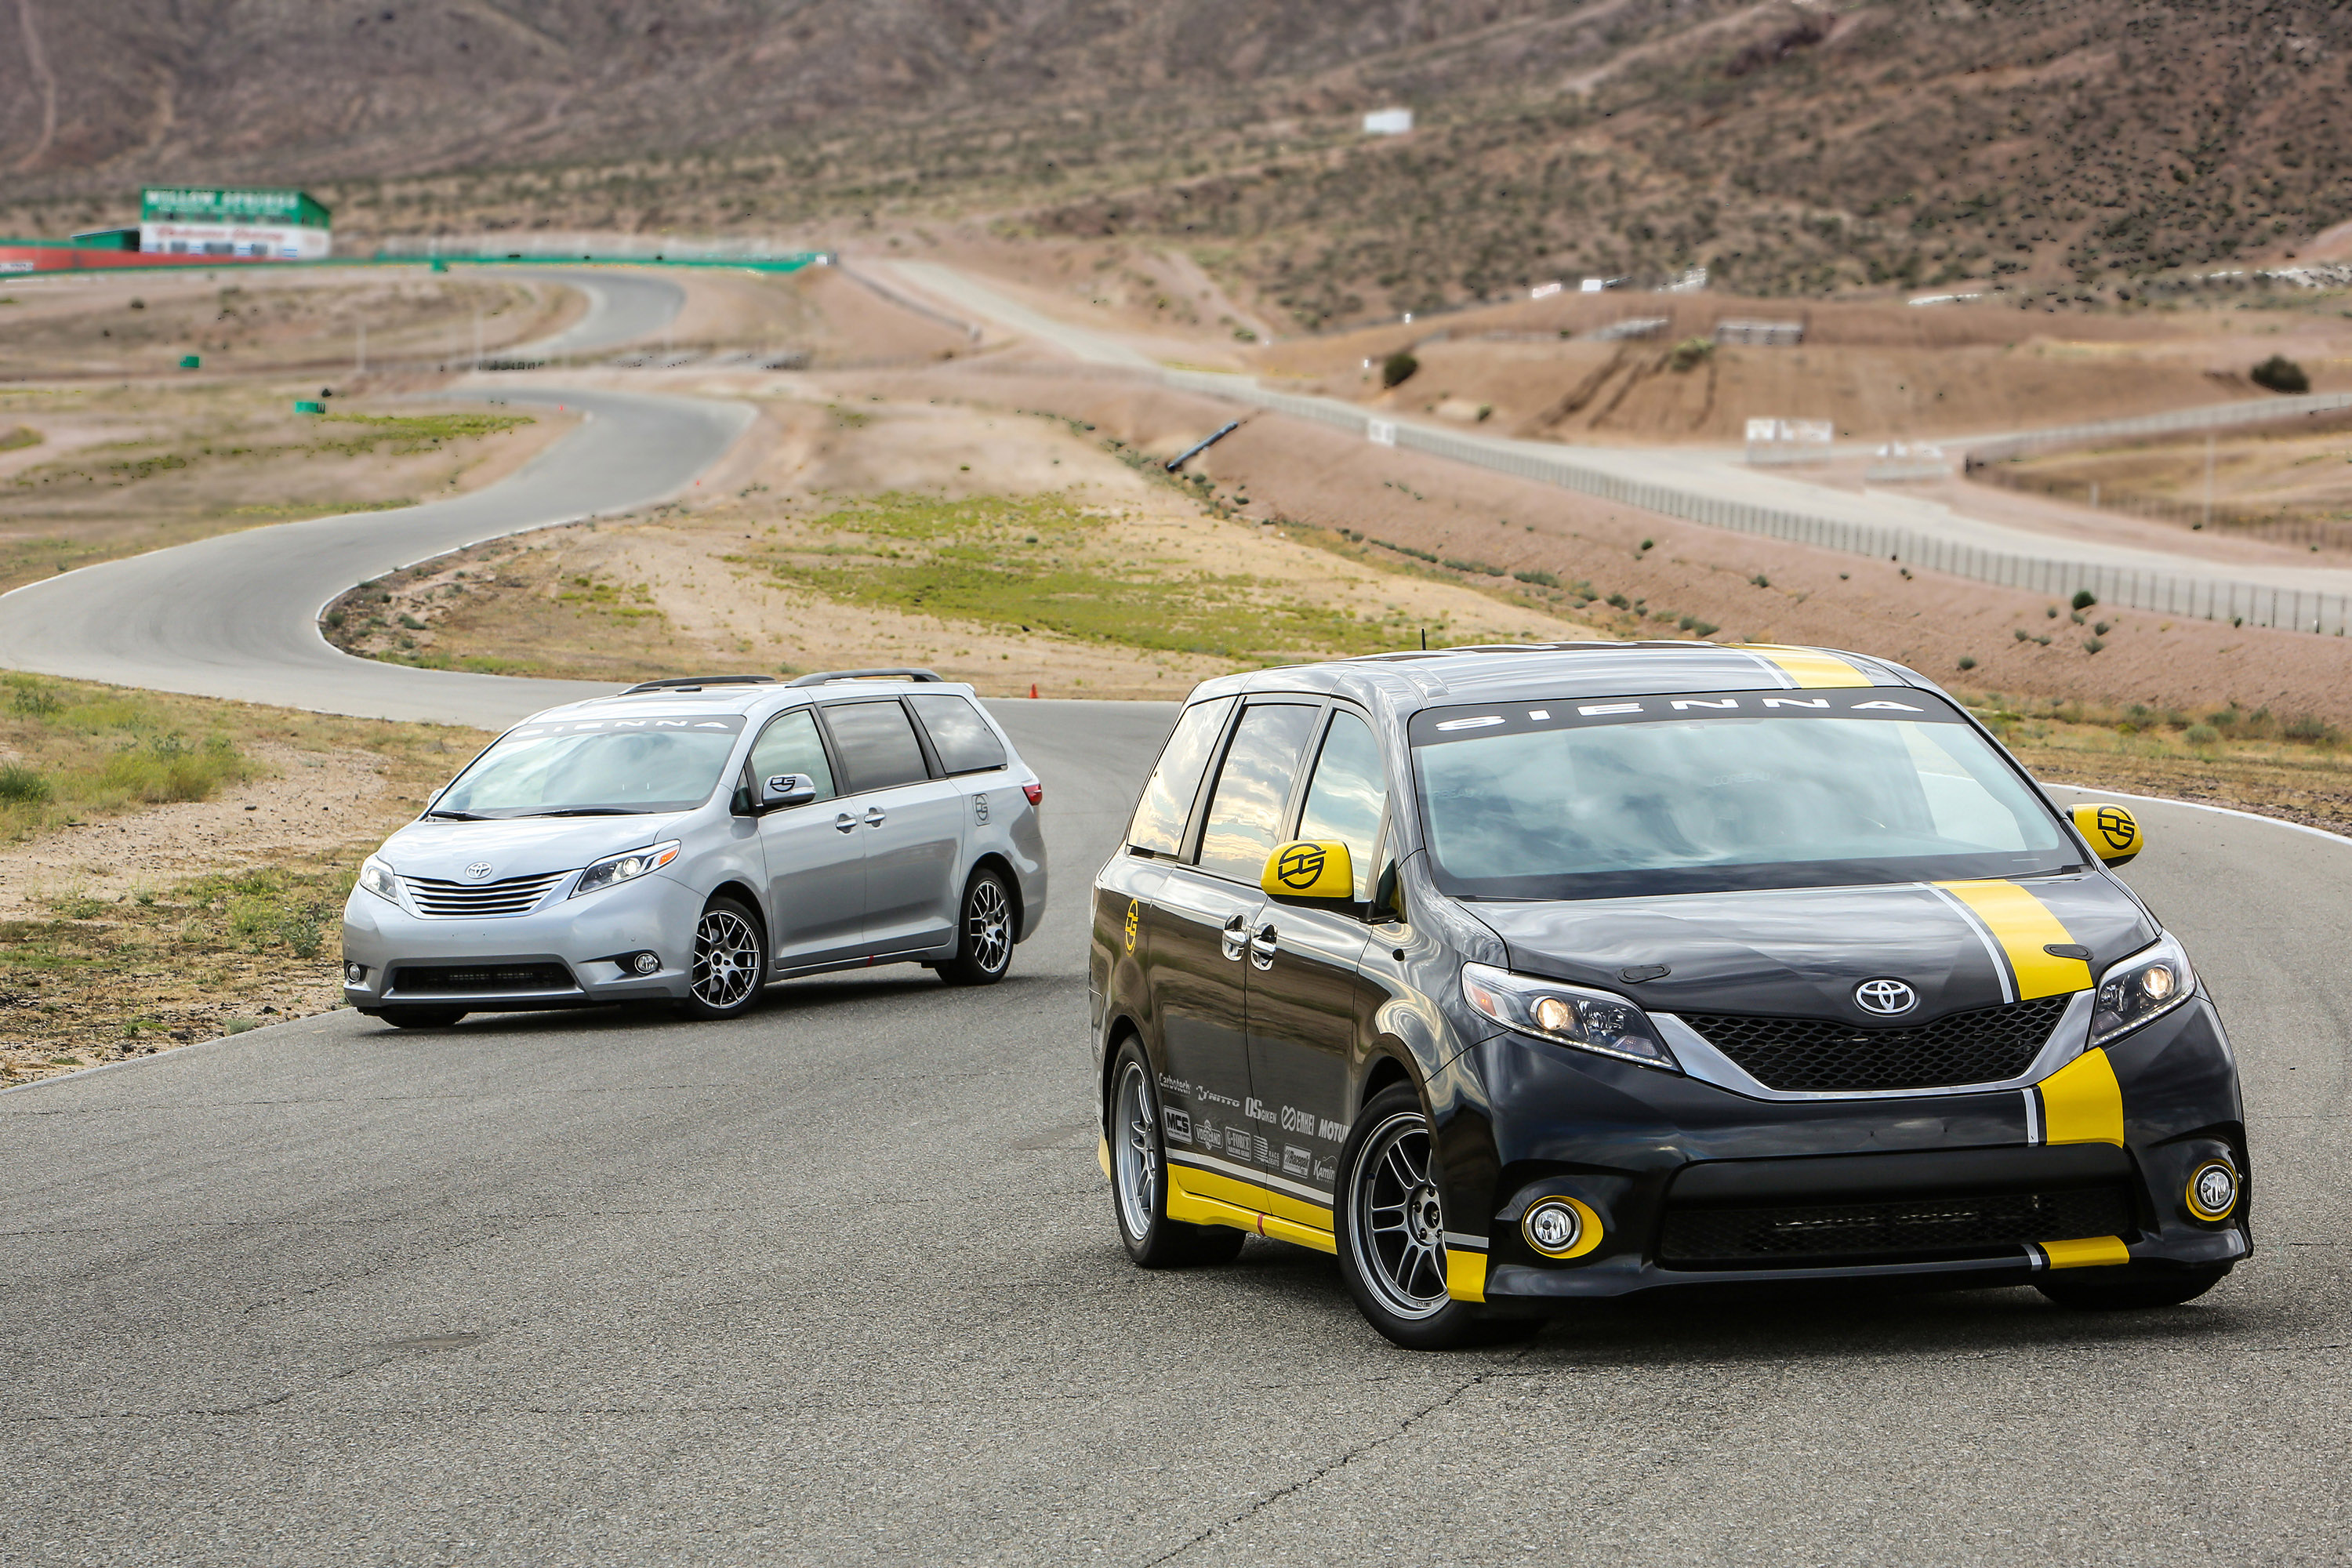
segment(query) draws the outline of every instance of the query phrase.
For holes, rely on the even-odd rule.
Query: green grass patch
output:
[[[764,567],[782,581],[841,601],[1020,630],[1042,629],[1093,642],[1240,660],[1337,657],[1393,649],[1409,640],[1411,617],[1400,613],[1374,619],[1287,595],[1283,584],[1134,558],[1110,537],[1113,519],[1061,495],[953,500],[893,491],[849,505],[803,524],[803,537],[730,559]]]
[[[0,686],[0,740],[16,758],[0,767],[0,832],[16,838],[73,820],[168,803],[206,799],[225,786],[253,776],[256,767],[227,733],[190,729],[187,714],[147,694],[54,682],[12,674]]]

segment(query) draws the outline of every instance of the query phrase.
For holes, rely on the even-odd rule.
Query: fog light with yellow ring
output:
[[[2234,1210],[2240,1196],[2240,1178],[2232,1166],[2225,1161],[2215,1160],[2203,1163],[2191,1173],[2186,1191],[2186,1205],[2192,1215],[2202,1221],[2216,1222],[2228,1218]]]
[[[1595,1211],[1579,1200],[1562,1195],[1540,1199],[1528,1208],[1521,1221],[1522,1234],[1532,1249],[1545,1258],[1562,1260],[1582,1257],[1596,1248],[1602,1238],[1602,1226]]]

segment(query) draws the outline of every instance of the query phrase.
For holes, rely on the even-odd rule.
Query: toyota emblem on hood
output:
[[[1854,997],[1857,1005],[1866,1012],[1885,1016],[1897,1016],[1910,1011],[1917,1003],[1916,994],[1911,986],[1901,981],[1885,978],[1864,981],[1855,987]]]
[[[465,875],[471,879],[478,880],[488,878],[493,869],[491,863],[485,861],[478,861],[466,867]]]

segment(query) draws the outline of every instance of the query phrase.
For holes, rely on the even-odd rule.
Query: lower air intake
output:
[[[2128,1234],[2135,1228],[2128,1194],[2120,1185],[1874,1203],[1765,1207],[1668,1208],[1658,1256],[1667,1267],[1768,1267],[1779,1264],[1919,1261],[2016,1252],[2027,1243]]]
[[[395,970],[389,994],[428,994],[553,992],[576,989],[574,980],[566,967],[558,963],[526,963],[520,964],[454,966],[441,965],[409,965]]]

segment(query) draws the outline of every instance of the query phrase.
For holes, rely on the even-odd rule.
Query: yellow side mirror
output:
[[[1299,839],[1281,844],[1268,857],[1261,876],[1261,889],[1275,898],[1317,900],[1351,900],[1354,896],[1354,878],[1350,854],[1344,842]]]
[[[2072,806],[2070,815],[2076,827],[2105,864],[2116,867],[2131,860],[2144,846],[2143,837],[2133,813],[2122,805],[2084,804]]]

